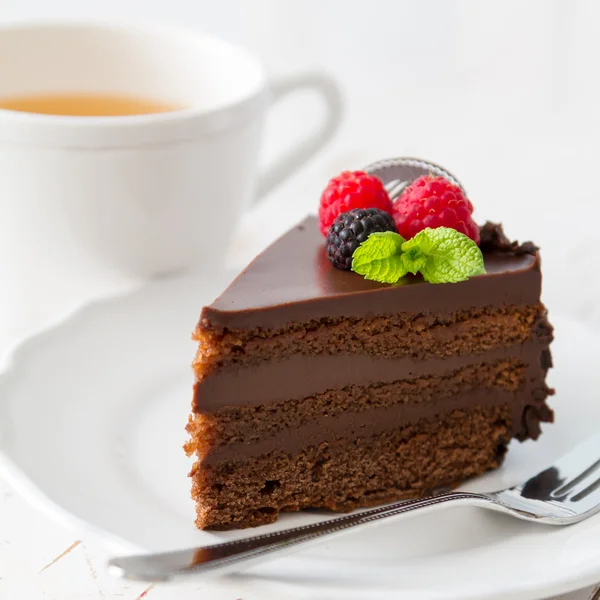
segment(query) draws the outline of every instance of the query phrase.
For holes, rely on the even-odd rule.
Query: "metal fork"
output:
[[[445,169],[434,163],[420,159],[408,157],[400,157],[382,160],[367,166],[364,170],[382,180],[387,191],[392,201],[399,197],[405,187],[420,176],[429,174],[443,177],[447,179],[464,190],[464,188],[457,178]]]
[[[280,556],[283,552],[345,532],[362,528],[384,519],[397,519],[410,513],[425,514],[450,506],[474,506],[494,510],[525,520],[551,525],[568,525],[582,521],[600,510],[600,433],[578,446],[549,467],[520,485],[502,491],[484,494],[467,492],[444,493],[428,498],[398,502],[382,507],[351,514],[314,524],[215,545],[162,553],[114,558],[109,561],[109,569],[113,574],[130,579],[149,581],[163,581],[191,575],[220,574],[233,571]]]

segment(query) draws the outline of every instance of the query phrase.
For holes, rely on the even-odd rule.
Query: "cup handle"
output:
[[[340,124],[342,116],[342,100],[339,88],[331,78],[321,73],[306,73],[279,80],[272,81],[270,85],[273,104],[290,94],[302,89],[313,90],[323,98],[327,111],[325,118],[316,130],[267,168],[260,176],[254,201],[260,200],[281,183],[317,152],[332,136],[337,130]]]

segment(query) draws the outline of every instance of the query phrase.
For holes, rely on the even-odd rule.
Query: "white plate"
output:
[[[212,300],[226,282],[187,278],[157,282],[127,296],[93,304],[60,325],[24,343],[13,356],[0,381],[0,470],[32,503],[59,521],[98,536],[111,551],[155,550],[210,543],[257,532],[208,533],[195,530],[187,476],[190,465],[181,448],[190,400],[192,377],[189,365],[195,349],[189,338],[202,305]],[[600,581],[600,515],[572,527],[554,528],[525,523],[477,509],[455,509],[429,516],[413,518],[333,540],[227,579],[207,583],[203,590],[213,600],[242,597],[246,600],[270,600],[316,598],[354,599],[437,599],[540,598]],[[600,374],[595,357],[600,338],[574,322],[554,317],[558,337],[553,347],[556,365],[550,380],[560,391],[554,400],[556,425],[547,425],[539,442],[512,443],[504,467],[469,484],[467,488],[481,491],[497,489],[517,483],[555,459],[570,446],[596,430],[600,421]],[[327,513],[285,514],[277,524],[261,528],[262,532],[323,519]]]

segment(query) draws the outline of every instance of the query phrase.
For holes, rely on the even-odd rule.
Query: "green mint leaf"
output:
[[[402,245],[406,242],[398,233],[388,231],[371,234],[353,253],[352,270],[368,279],[384,283],[395,283],[407,273],[403,260]]]
[[[415,275],[425,267],[427,263],[427,256],[420,251],[418,247],[415,247],[410,249],[402,254],[402,259],[406,272],[409,272]]]
[[[424,229],[412,238],[402,244],[402,257],[406,270],[413,273],[420,271],[424,279],[431,283],[456,283],[485,272],[483,257],[481,252],[477,245],[468,237],[451,228],[440,227]]]

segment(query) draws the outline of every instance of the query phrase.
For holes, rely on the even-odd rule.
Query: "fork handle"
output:
[[[421,499],[396,502],[386,506],[340,517],[318,523],[219,544],[169,552],[112,558],[107,565],[111,573],[129,579],[153,582],[170,580],[192,575],[211,574],[222,574],[264,562],[274,555],[280,556],[284,551],[290,551],[311,541],[316,541],[327,536],[336,535],[392,517],[398,517],[418,510],[422,513],[431,512],[451,502],[457,502],[470,505],[490,502],[488,497],[472,493],[452,492]]]

